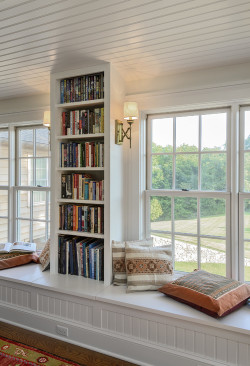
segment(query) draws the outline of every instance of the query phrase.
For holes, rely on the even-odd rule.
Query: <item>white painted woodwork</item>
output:
[[[250,60],[249,38],[250,28],[249,20],[250,4],[247,0],[227,0],[208,0],[204,2],[197,0],[136,0],[120,1],[110,0],[100,1],[77,0],[65,1],[50,0],[38,1],[9,0],[0,2],[1,33],[0,54],[0,99],[23,95],[30,95],[49,92],[50,73],[105,62],[113,63],[128,82],[188,71],[228,65],[241,64]]]
[[[52,180],[52,188],[51,195],[52,199],[51,226],[54,230],[51,230],[52,246],[50,254],[51,256],[51,273],[54,274],[58,272],[58,234],[73,235],[87,237],[104,238],[104,280],[105,284],[110,284],[112,280],[112,261],[111,240],[122,240],[124,235],[123,230],[123,213],[124,209],[123,194],[123,151],[121,147],[115,144],[115,119],[122,119],[123,104],[125,93],[123,80],[117,71],[109,64],[102,65],[94,66],[65,72],[57,73],[51,75],[51,117],[52,123],[51,132]],[[104,98],[101,102],[104,107],[104,134],[90,134],[90,140],[104,138],[104,168],[60,168],[59,159],[60,159],[61,123],[61,114],[65,107],[73,109],[77,107],[87,108],[96,104],[94,101],[81,102],[64,104],[58,104],[60,100],[60,80],[71,77],[96,73],[104,71]],[[104,234],[94,234],[82,232],[62,230],[58,230],[59,216],[59,203],[62,202],[60,197],[61,193],[61,173],[65,171],[76,172],[86,171],[90,174],[93,172],[101,172],[100,178],[104,180],[104,196],[105,202],[100,203],[104,206]],[[78,135],[77,139],[87,140],[89,135]],[[81,204],[90,203],[83,200]],[[75,203],[79,203],[79,200],[74,200]],[[97,105],[101,104],[99,99]],[[71,135],[65,138],[70,139]]]
[[[250,358],[250,325],[249,320],[250,304],[219,320],[212,318],[185,305],[177,302],[156,291],[151,291],[139,293],[127,293],[124,286],[105,286],[93,280],[85,281],[74,281],[71,276],[51,275],[47,272],[42,272],[39,265],[32,264],[0,272],[0,320],[24,327],[28,329],[60,339],[141,365],[154,366],[209,366],[229,365],[242,366],[249,366]],[[56,333],[57,323],[69,329],[69,338],[63,338]],[[87,286],[91,281],[93,286]],[[25,276],[29,272],[29,278]]]

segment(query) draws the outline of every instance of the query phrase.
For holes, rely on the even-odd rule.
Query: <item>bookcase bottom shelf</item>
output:
[[[63,235],[59,235],[58,240],[58,273],[67,275],[80,276],[87,278],[93,279],[99,281],[104,281],[104,240],[102,239],[87,237]]]

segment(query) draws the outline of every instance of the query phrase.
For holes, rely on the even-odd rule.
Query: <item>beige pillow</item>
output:
[[[150,290],[156,290],[164,284],[173,280],[172,251],[171,245],[158,247],[145,247],[133,244],[126,243],[125,248],[125,252],[126,258],[125,262],[126,266],[127,282],[127,292]]]
[[[125,245],[125,241],[121,242],[122,241],[114,241],[113,239],[112,244],[112,250],[113,272],[113,284],[118,285],[126,285],[127,283],[127,278],[125,264]],[[131,241],[126,242],[132,245],[134,244],[141,245],[152,246],[153,244],[153,239],[151,238],[141,240]]]
[[[49,269],[50,267],[50,238],[49,238],[46,243],[39,257],[39,263],[40,263],[42,267],[42,271],[45,271]]]

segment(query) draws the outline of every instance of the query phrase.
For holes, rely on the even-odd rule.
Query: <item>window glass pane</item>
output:
[[[174,199],[174,213],[175,223],[174,221],[175,228],[175,232],[186,233],[197,233],[197,198],[183,197],[179,197]]]
[[[244,146],[245,150],[250,150],[250,111],[245,111],[245,127]]]
[[[21,185],[28,186],[32,186],[34,185],[33,174],[33,164],[34,160],[31,158],[29,159],[22,159],[20,160],[21,168]]]
[[[0,154],[1,158],[8,158],[9,154],[8,153],[8,131],[4,130],[0,130]]]
[[[246,199],[244,203],[244,239],[246,240],[250,240],[250,199]],[[250,241],[244,241],[244,263],[245,267],[244,276],[245,281],[250,281]]]
[[[171,155],[153,155],[152,158],[152,189],[172,189],[173,164],[173,156]]]
[[[172,238],[171,234],[154,233],[153,232],[151,236],[153,239],[153,245],[156,246],[163,246],[172,245]]]
[[[176,120],[176,151],[179,152],[194,151],[198,151],[198,140],[199,132],[198,134],[199,122],[199,117],[197,116],[183,116],[181,117],[177,117]]]
[[[244,191],[246,192],[250,192],[250,152],[245,152],[244,155]]]
[[[50,192],[47,192],[47,196],[48,208],[48,220],[50,220],[50,216],[51,204],[51,196]]]
[[[175,262],[174,266],[175,270],[177,270],[185,272],[191,272],[198,268],[197,246],[197,238],[193,237],[185,236],[180,236],[176,235],[175,238]]]
[[[4,216],[8,217],[8,191],[6,190],[0,190],[0,216]]]
[[[30,192],[28,191],[18,191],[17,194],[17,217],[22,218],[30,218],[30,203],[31,205],[30,198]]]
[[[250,240],[250,200],[245,200],[244,207],[244,239],[246,239]]]
[[[33,217],[34,219],[45,220],[46,218],[46,192],[42,191],[34,191],[33,194]]]
[[[164,231],[171,231],[171,198],[167,197],[152,196],[150,201],[151,217],[151,231],[157,231],[155,230]]]
[[[44,187],[49,185],[48,178],[48,158],[37,158],[36,161],[36,185],[39,186]]]
[[[201,156],[201,189],[211,191],[226,191],[226,153],[213,154],[208,153]]]
[[[17,240],[29,242],[30,240],[31,242],[30,237],[30,223],[32,223],[28,220],[22,220],[18,219],[17,222]]]
[[[205,270],[212,273],[224,276],[226,275],[226,244],[225,240],[213,239],[201,238],[201,269]]]
[[[46,128],[38,128],[40,129],[36,129],[36,156],[42,157],[46,157],[49,156],[49,130]]]
[[[46,227],[45,222],[43,222],[33,221],[33,243],[34,241],[37,245],[37,248],[38,250],[43,249],[44,246],[46,241],[45,228]]]
[[[176,189],[198,190],[198,155],[196,154],[179,154],[177,155],[176,156]]]
[[[224,199],[206,198],[201,198],[200,201],[200,231],[202,235],[210,235],[226,237],[226,205]]]
[[[20,148],[20,157],[30,157],[34,156],[33,145],[33,129],[21,129],[20,131],[19,129]]]
[[[225,113],[220,113],[216,114],[210,114],[202,115],[202,150],[208,151],[211,150],[226,150],[226,136],[227,114]]]
[[[154,119],[152,122],[152,151],[153,153],[166,152],[172,152],[173,150],[173,119],[171,118],[165,118],[161,119]]]
[[[0,242],[5,243],[3,242],[8,242],[8,219],[6,218],[7,219],[3,218],[0,218]]]
[[[0,159],[0,172],[1,170],[0,179],[0,185],[8,185],[8,166],[9,162],[8,159]]]

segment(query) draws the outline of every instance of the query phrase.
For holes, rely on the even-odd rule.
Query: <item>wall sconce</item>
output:
[[[44,111],[43,126],[44,126],[50,129],[51,125],[50,115],[50,111]]]
[[[115,143],[120,145],[121,144],[122,144],[125,137],[129,140],[130,140],[130,149],[131,147],[131,137],[132,139],[131,130],[132,124],[136,118],[137,120],[139,115],[138,111],[138,107],[136,102],[125,102],[124,105],[124,119],[126,119],[129,125],[129,126],[126,131],[123,128],[123,122],[119,120],[115,120]]]

